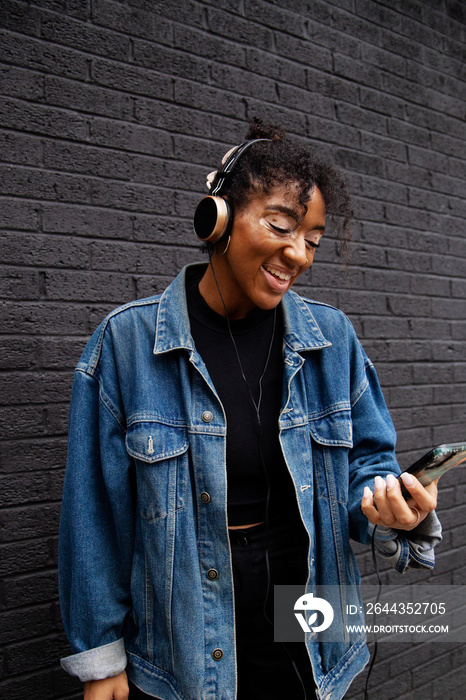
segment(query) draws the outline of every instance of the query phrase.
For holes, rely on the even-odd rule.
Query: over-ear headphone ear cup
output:
[[[198,238],[205,242],[216,243],[227,231],[231,222],[231,210],[227,201],[223,197],[206,196],[199,202],[194,215],[194,230]]]

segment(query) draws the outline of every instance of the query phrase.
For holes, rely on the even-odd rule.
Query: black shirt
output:
[[[278,423],[282,396],[283,359],[283,321],[280,309],[266,311],[256,308],[244,319],[229,321],[241,363],[240,367],[226,318],[218,314],[208,306],[199,291],[199,279],[187,281],[187,296],[192,335],[197,349],[205,364],[225,410],[227,422],[227,438],[226,453],[228,488],[228,525],[241,525],[264,521],[266,517],[267,485],[266,469],[270,485],[269,518],[297,515],[297,504],[293,485],[280,447]],[[256,405],[259,401],[260,390],[259,381],[267,362],[267,366],[262,381],[262,396],[259,409],[261,428],[258,427],[257,412],[242,374],[241,366]]]

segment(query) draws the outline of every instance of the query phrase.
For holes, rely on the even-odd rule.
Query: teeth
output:
[[[269,273],[283,281],[288,281],[291,279],[291,275],[286,274],[282,272],[275,270],[273,270],[264,266],[265,268]]]

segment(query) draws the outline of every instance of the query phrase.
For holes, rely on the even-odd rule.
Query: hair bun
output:
[[[284,128],[272,123],[265,123],[260,117],[255,117],[250,121],[248,132],[246,136],[246,140],[249,140],[263,138],[275,141],[281,141],[285,139],[286,134]]]

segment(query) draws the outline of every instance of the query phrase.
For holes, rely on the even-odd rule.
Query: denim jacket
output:
[[[76,367],[70,412],[69,447],[61,521],[59,557],[61,610],[65,629],[74,653],[61,661],[64,668],[84,681],[114,676],[127,667],[129,677],[147,693],[166,700],[235,700],[236,688],[234,600],[227,517],[227,491],[225,458],[226,424],[224,410],[204,364],[193,343],[186,303],[185,268],[162,295],[126,304],[109,315],[94,333]],[[348,319],[337,309],[301,298],[290,290],[281,301],[284,315],[284,371],[282,405],[279,421],[281,447],[295,487],[300,514],[309,535],[309,592],[317,585],[355,586],[360,578],[349,538],[369,543],[372,529],[359,507],[365,485],[372,485],[374,476],[400,472],[394,453],[395,434],[374,369],[363,350]],[[368,660],[365,638],[357,635],[340,642],[307,642],[319,699],[339,700]],[[378,550],[402,573],[409,565],[433,567],[433,546],[440,538],[435,513],[412,534],[383,528],[379,533]]]

